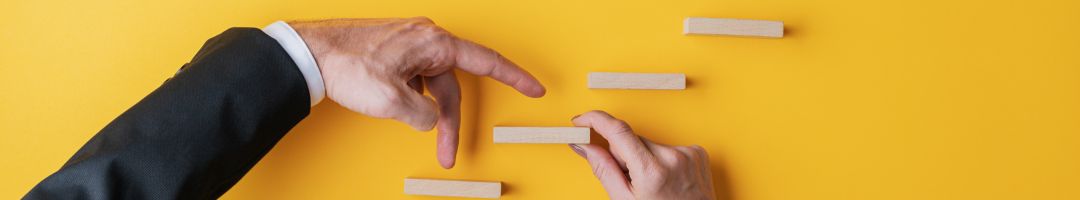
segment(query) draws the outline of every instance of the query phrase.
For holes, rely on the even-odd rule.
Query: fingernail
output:
[[[575,144],[568,144],[569,147],[576,153],[583,158],[587,158],[587,156],[584,150],[579,146]]]
[[[578,115],[576,115],[571,118],[571,122],[572,121],[581,116],[580,114]]]

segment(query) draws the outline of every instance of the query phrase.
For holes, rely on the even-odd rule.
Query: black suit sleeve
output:
[[[23,199],[211,199],[219,197],[232,186],[251,168],[294,126],[309,113],[310,101],[306,83],[295,63],[275,40],[256,28],[233,28],[207,41],[190,63],[186,65],[176,75],[114,120],[89,140],[63,167],[34,187]]]

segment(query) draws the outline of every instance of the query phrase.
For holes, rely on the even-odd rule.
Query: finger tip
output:
[[[454,167],[456,163],[455,159],[453,158],[444,158],[440,157],[439,160],[441,167],[445,169],[450,169]]]
[[[534,98],[538,98],[542,97],[546,95],[546,89],[542,86],[537,86],[533,88],[528,92],[527,93],[528,96]]]
[[[456,140],[453,145],[449,144],[445,141],[441,141],[438,145],[437,158],[441,166],[445,169],[450,169],[454,167],[456,163],[456,155],[457,151],[456,144]]]

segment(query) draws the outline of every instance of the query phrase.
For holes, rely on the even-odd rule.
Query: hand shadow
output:
[[[710,161],[713,185],[714,187],[714,191],[716,192],[717,200],[733,200],[735,196],[731,187],[730,178],[726,169],[726,162],[723,162],[723,159],[716,159],[717,155],[710,155]]]
[[[469,158],[476,154],[477,145],[481,142],[478,138],[479,126],[480,121],[479,108],[482,104],[480,101],[482,92],[480,89],[480,77],[457,70],[455,71],[461,90],[461,116],[459,132],[459,145],[457,155],[457,164],[473,165],[477,159]]]

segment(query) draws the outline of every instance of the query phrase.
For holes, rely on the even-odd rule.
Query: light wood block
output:
[[[412,178],[406,178],[404,185],[404,193],[411,195],[445,196],[456,197],[487,198],[499,198],[501,195],[502,187],[501,182],[464,181],[458,180],[419,179]]]
[[[758,20],[738,19],[710,18],[690,17],[685,19],[684,24],[684,34],[722,35],[775,38],[782,38],[784,34],[784,23],[780,21]]]
[[[528,143],[551,144],[590,144],[590,129],[587,127],[495,127],[493,133],[494,143]]]
[[[591,89],[642,89],[665,90],[682,90],[686,88],[686,78],[685,74],[677,73],[622,73],[600,72],[593,72],[588,74],[588,87]]]

